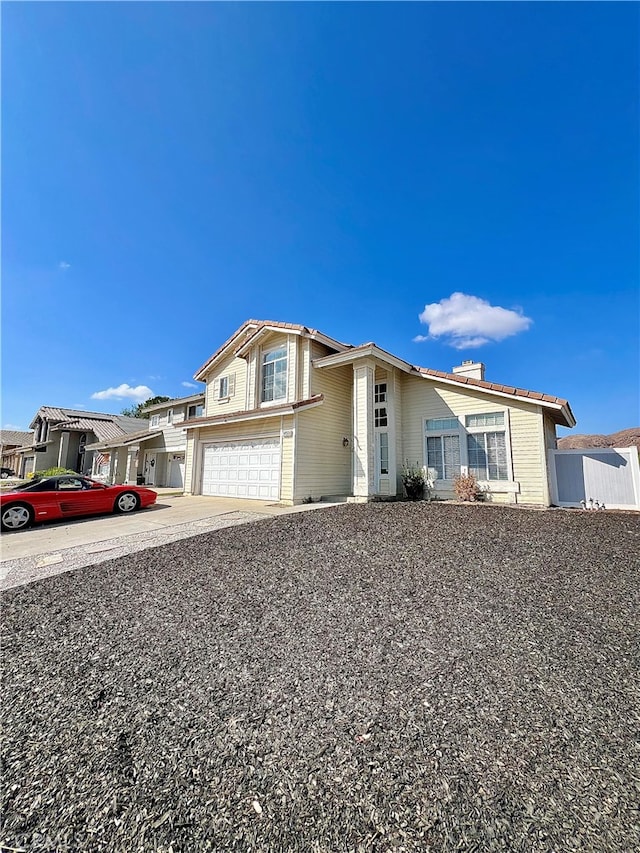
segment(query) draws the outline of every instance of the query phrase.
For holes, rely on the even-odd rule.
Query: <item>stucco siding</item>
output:
[[[315,500],[326,495],[351,495],[352,411],[352,392],[353,370],[351,365],[332,369],[312,369],[311,384],[312,394],[324,394],[324,403],[307,411],[299,412],[296,416],[296,436],[294,490],[294,502],[310,497]],[[312,348],[317,352],[321,345],[314,343]],[[343,438],[350,440],[345,448]]]

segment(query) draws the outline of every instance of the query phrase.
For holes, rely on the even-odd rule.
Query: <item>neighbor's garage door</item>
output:
[[[202,494],[207,495],[240,497],[260,499],[278,499],[280,494],[280,442],[278,438],[247,440],[239,442],[208,444],[203,449]]]

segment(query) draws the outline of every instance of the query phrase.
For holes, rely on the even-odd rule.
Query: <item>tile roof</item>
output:
[[[248,341],[252,337],[264,327],[272,327],[286,330],[290,330],[312,335],[319,335],[330,340],[334,340],[338,344],[343,347],[350,348],[351,344],[345,344],[332,338],[319,330],[298,324],[276,321],[249,319],[221,345],[214,353],[194,374],[194,378],[198,378],[218,357],[234,340],[244,334],[243,338],[239,343],[236,349],[241,349]]]
[[[4,446],[8,445],[15,446],[22,446],[26,444],[30,444],[33,437],[33,433],[28,431],[2,430],[0,432],[0,445]]]
[[[441,378],[456,382],[463,385],[468,385],[515,396],[528,398],[537,401],[547,402],[563,406],[569,406],[568,401],[562,398],[533,391],[486,381],[464,376],[459,374],[453,374],[428,368],[416,367],[415,369],[423,375],[433,376],[435,378]]]
[[[148,427],[147,429],[125,434],[121,434],[105,439],[101,439],[94,443],[86,445],[88,450],[103,449],[122,446],[139,441],[147,440],[153,437],[163,437],[162,430],[150,430]]]
[[[413,365],[382,349],[372,342],[354,346],[335,341],[347,349],[349,354],[368,349],[374,348],[406,364],[410,372],[414,372],[422,376],[441,379],[464,386],[464,385],[543,403],[548,403],[562,407],[566,410],[570,419],[576,420],[567,400],[559,397],[538,392],[472,378],[461,375]],[[244,337],[238,345],[235,351],[241,348],[265,326],[272,326],[276,328],[289,329],[312,335],[319,335],[334,340],[318,330],[296,324],[252,319],[247,321],[228,339],[216,351],[193,376],[199,377],[224,350],[244,333]]]

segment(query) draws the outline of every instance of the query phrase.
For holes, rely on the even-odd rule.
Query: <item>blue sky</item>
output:
[[[447,371],[468,357],[486,362],[488,379],[569,398],[578,421],[577,432],[609,432],[639,424],[639,167],[638,5],[627,3],[216,4],[200,3],[4,3],[2,10],[2,277],[2,427],[25,429],[40,404],[116,412],[135,401],[133,388],[176,397],[190,393],[193,373],[244,320],[251,317],[301,323],[353,344],[370,341],[413,363]]]

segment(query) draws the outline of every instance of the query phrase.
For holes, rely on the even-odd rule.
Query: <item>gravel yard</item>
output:
[[[343,506],[275,518],[186,539],[10,590],[3,595],[3,823],[0,839],[6,846],[36,853],[255,851],[386,851],[632,851],[640,849],[638,626],[640,519],[636,514],[531,511],[485,506],[385,503]]]

